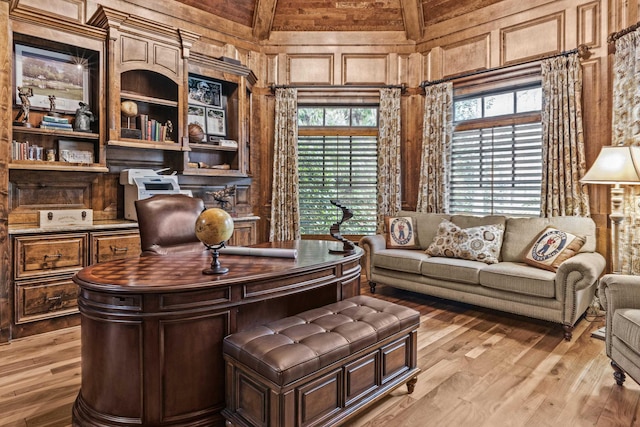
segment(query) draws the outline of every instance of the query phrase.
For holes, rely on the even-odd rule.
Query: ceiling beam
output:
[[[270,35],[272,22],[274,17],[277,0],[257,0],[254,13],[253,26],[253,36],[259,40],[264,40],[268,39]]]
[[[423,37],[424,27],[424,21],[422,5],[422,0],[400,0],[406,36],[408,40],[418,41]]]

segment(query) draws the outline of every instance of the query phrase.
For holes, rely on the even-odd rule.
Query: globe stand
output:
[[[219,249],[225,247],[225,241],[217,245],[211,245],[205,244],[205,245],[212,255],[212,260],[210,268],[203,269],[202,273],[208,275],[224,274],[228,273],[229,269],[221,266],[219,259]]]

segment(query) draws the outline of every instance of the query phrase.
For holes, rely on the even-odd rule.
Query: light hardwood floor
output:
[[[590,337],[591,332],[603,325],[603,319],[583,319],[578,324],[571,342],[564,342],[560,326],[455,303],[397,290],[379,285],[375,296],[409,305],[422,313],[418,336],[418,363],[421,371],[414,393],[408,396],[404,385],[347,425],[356,427],[505,426],[604,426],[633,426],[640,415],[640,387],[630,378],[622,388],[615,384],[609,362],[604,352],[604,342]],[[80,353],[79,326],[59,331],[22,339],[0,346],[0,426],[57,427],[70,425],[71,407],[80,387]],[[363,286],[362,293],[369,294],[368,287]]]

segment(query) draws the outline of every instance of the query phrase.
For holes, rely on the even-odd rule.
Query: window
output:
[[[515,216],[539,216],[542,169],[542,158],[541,87],[538,83],[533,86],[454,98],[454,117],[455,125],[452,144],[451,161],[451,177],[450,212],[481,215],[500,214]]]
[[[341,224],[341,234],[348,235],[374,234],[376,227],[377,180],[377,107],[341,107],[298,107],[298,134],[299,191],[301,226],[301,234],[306,235],[328,235],[330,227],[342,218],[342,211],[331,204],[330,200],[338,200],[353,211],[353,218]]]

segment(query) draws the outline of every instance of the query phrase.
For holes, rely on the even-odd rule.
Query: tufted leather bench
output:
[[[222,411],[228,425],[247,426],[324,426],[340,424],[359,409],[371,404],[400,385],[406,383],[410,394],[417,380],[416,344],[420,315],[416,310],[368,296],[357,296],[227,336],[223,341],[223,350],[226,363],[226,408]]]

